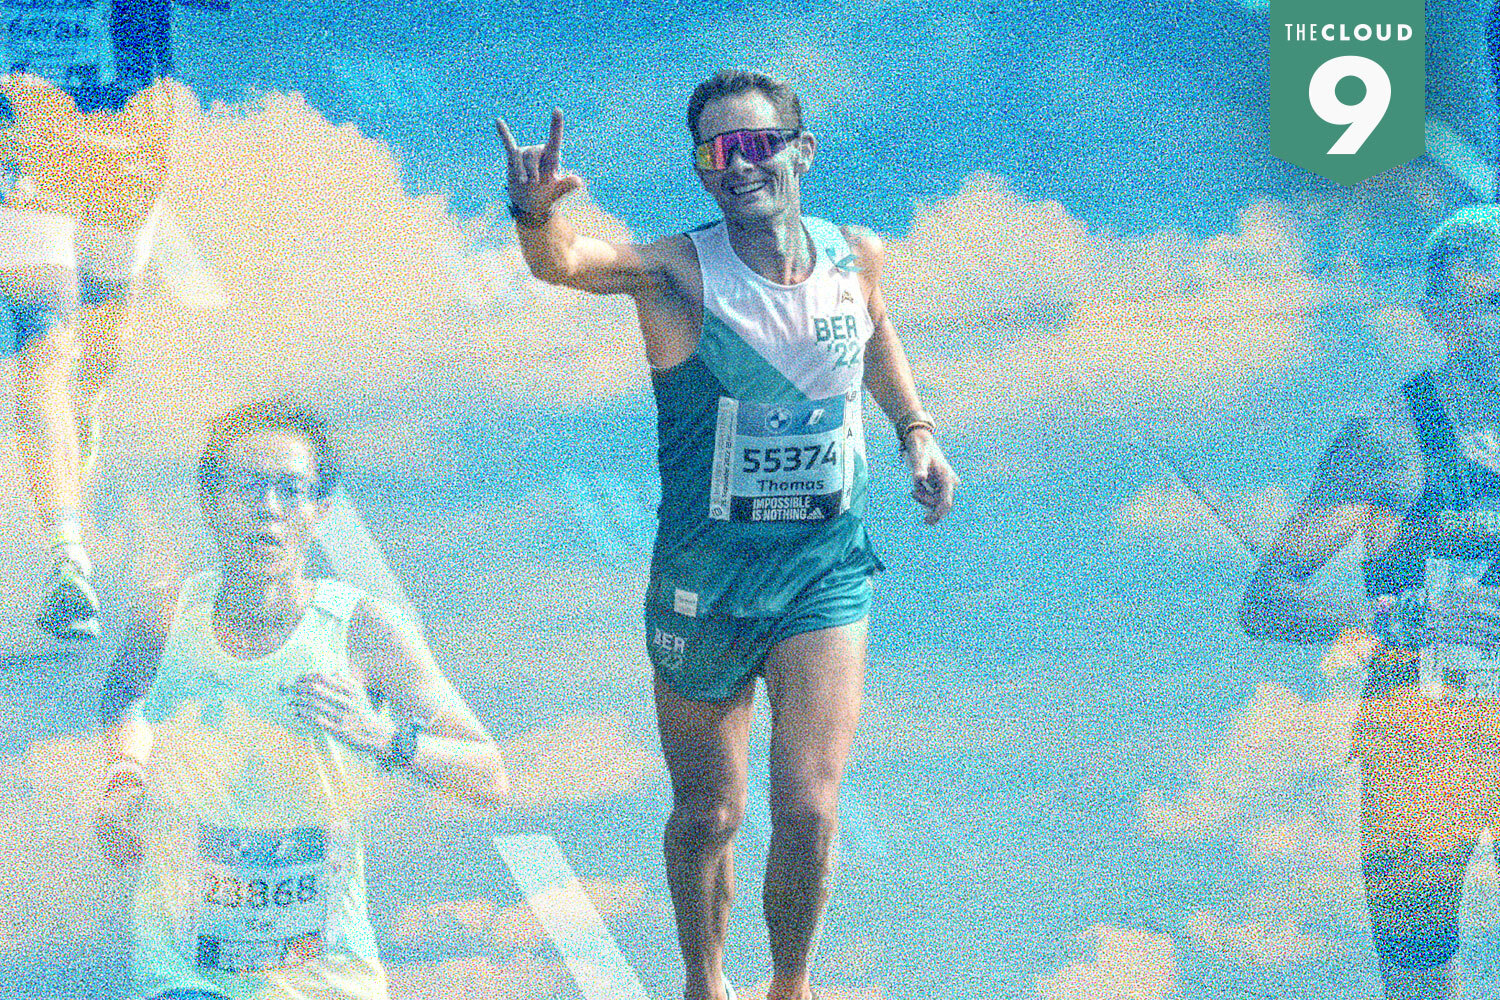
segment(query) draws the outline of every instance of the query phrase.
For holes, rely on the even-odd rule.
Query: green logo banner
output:
[[[1425,14],[1423,0],[1271,0],[1269,12],[1270,145],[1274,156],[1334,181],[1351,186],[1425,152]]]

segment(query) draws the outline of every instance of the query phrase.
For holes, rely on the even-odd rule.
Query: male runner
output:
[[[16,335],[19,450],[40,520],[53,537],[54,564],[49,598],[36,624],[61,639],[98,636],[97,599],[90,583],[91,563],[81,533],[82,492],[97,458],[100,437],[99,398],[128,339],[136,285],[147,260],[170,142],[171,92],[161,77],[171,70],[170,21],[173,0],[0,0],[6,61],[0,83],[0,288],[8,300]],[[220,7],[214,0],[176,0],[200,7]]]
[[[1327,642],[1354,628],[1381,639],[1363,695],[1354,741],[1363,772],[1361,853],[1367,898],[1385,993],[1389,999],[1457,997],[1458,910],[1466,865],[1483,827],[1500,818],[1500,744],[1493,651],[1500,635],[1500,570],[1485,570],[1500,547],[1500,206],[1464,208],[1433,231],[1425,249],[1426,293],[1421,310],[1447,344],[1445,367],[1413,378],[1369,414],[1350,422],[1325,454],[1309,494],[1262,558],[1243,600],[1242,619],[1251,635],[1301,642]],[[1309,579],[1357,535],[1364,537],[1366,595],[1358,597],[1315,591]],[[1478,585],[1439,591],[1430,565],[1442,574],[1466,560],[1477,560]],[[1444,672],[1441,659],[1447,649],[1468,650],[1470,669]]]
[[[862,522],[867,476],[861,415],[862,386],[892,419],[929,525],[948,513],[958,479],[939,450],[881,296],[882,245],[872,233],[801,216],[800,181],[813,164],[816,141],[803,127],[799,102],[789,88],[758,73],[725,70],[697,87],[687,106],[698,178],[723,213],[723,221],[647,245],[616,245],[582,235],[552,205],[583,182],[558,170],[563,116],[555,110],[548,143],[519,149],[504,122],[498,124],[509,160],[509,191],[520,244],[533,273],[544,280],[599,294],[624,293],[635,299],[656,398],[663,497],[645,611],[647,647],[655,672],[657,714],[675,799],[665,838],[666,863],[685,966],[687,1000],[724,1000],[722,946],[733,893],[732,843],[744,811],[755,674],[763,675],[774,718],[770,754],[772,836],[763,898],[772,951],[771,1000],[809,998],[809,966],[833,860],[839,785],[861,704],[872,575],[880,569]]]
[[[341,583],[305,577],[307,553],[340,470],[320,416],[290,403],[274,402],[242,406],[214,424],[198,470],[200,501],[220,555],[220,570],[191,578],[137,615],[104,692],[106,743],[118,760],[109,770],[95,829],[108,857],[121,866],[138,866],[131,965],[132,997],[245,1000],[385,1000],[388,991],[366,911],[361,827],[370,763],[400,771],[482,805],[498,805],[508,792],[501,752],[438,668],[419,632],[396,611]],[[396,720],[372,708],[372,697],[394,705]]]

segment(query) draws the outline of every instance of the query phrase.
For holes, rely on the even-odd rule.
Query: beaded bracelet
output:
[[[917,409],[904,414],[895,421],[895,428],[900,450],[904,452],[907,448],[907,437],[914,430],[921,428],[926,429],[931,433],[935,433],[935,424],[930,415],[921,409]]]

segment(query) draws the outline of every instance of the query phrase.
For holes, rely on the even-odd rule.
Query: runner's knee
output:
[[[792,837],[799,842],[811,845],[831,843],[838,825],[837,798],[830,802],[823,798],[812,800],[801,798],[781,799],[773,792],[771,804],[771,818],[774,832],[779,835]]]
[[[706,802],[698,800],[678,804],[674,809],[671,822],[678,839],[700,846],[718,846],[726,843],[733,839],[744,819],[744,801],[732,801]]]

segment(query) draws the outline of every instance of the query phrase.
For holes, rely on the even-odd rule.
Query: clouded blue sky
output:
[[[179,73],[203,110],[179,121],[173,212],[227,307],[192,296],[170,258],[121,385],[98,517],[117,552],[157,569],[195,544],[182,473],[203,417],[242,398],[292,386],[326,403],[346,426],[358,468],[351,488],[423,614],[443,663],[518,757],[595,746],[594,783],[539,763],[535,808],[503,822],[550,830],[603,899],[623,947],[656,995],[669,996],[679,975],[658,851],[665,796],[636,624],[654,496],[650,406],[630,309],[541,287],[524,273],[506,224],[494,116],[537,139],[554,104],[568,115],[567,164],[590,183],[570,211],[593,232],[646,236],[681,230],[711,215],[687,165],[682,109],[693,84],[724,64],[760,66],[796,85],[820,145],[807,210],[888,233],[890,301],[965,484],[961,508],[939,532],[915,525],[886,429],[872,420],[873,528],[889,570],[876,602],[867,708],[849,776],[848,856],[820,961],[827,982],[851,996],[1219,997],[1261,992],[1331,997],[1372,988],[1373,961],[1353,870],[1352,775],[1341,765],[1354,657],[1250,642],[1233,620],[1250,562],[1140,439],[1142,421],[1248,533],[1261,538],[1285,516],[1335,427],[1434,354],[1414,307],[1412,250],[1463,193],[1425,159],[1344,190],[1270,158],[1265,144],[1265,12],[1242,4],[558,4],[294,5],[236,0],[229,15],[181,12],[176,39]],[[413,997],[426,982],[561,996],[553,957],[516,922],[471,818],[438,818],[414,832],[393,826],[371,840],[375,922]],[[92,897],[48,867],[0,898],[6,975],[54,987],[94,944],[68,924]],[[1488,149],[1488,81],[1472,63],[1479,4],[1433,6],[1431,105]],[[64,724],[13,761],[6,793],[24,806],[8,852],[34,849],[83,793],[57,780],[89,744]],[[751,821],[730,948],[731,973],[751,985],[765,975],[757,880],[764,839]],[[1471,921],[1486,928],[1497,876],[1485,869]],[[30,545],[18,498],[0,547]],[[22,916],[40,892],[55,922]]]

